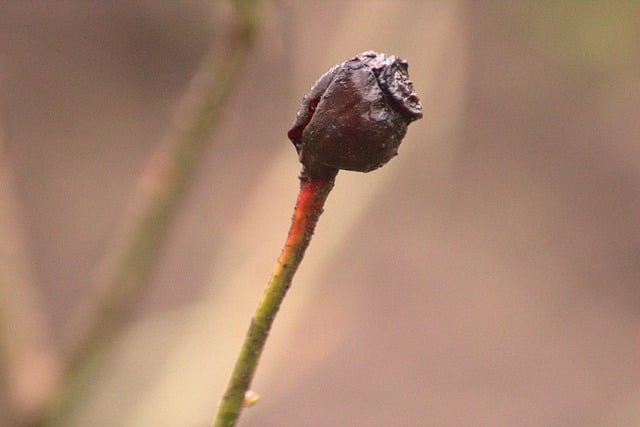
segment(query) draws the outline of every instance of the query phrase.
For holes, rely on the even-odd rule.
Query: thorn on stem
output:
[[[254,406],[258,401],[260,399],[260,395],[255,392],[252,390],[247,390],[245,393],[243,403],[243,407],[247,408],[250,407]]]

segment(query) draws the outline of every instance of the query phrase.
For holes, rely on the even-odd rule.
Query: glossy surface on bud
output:
[[[422,117],[422,107],[409,79],[407,62],[397,57],[369,51],[333,67],[318,80],[304,98],[293,126],[288,135],[295,146],[301,161],[307,170],[330,168],[366,172],[379,168],[396,155],[409,123]]]

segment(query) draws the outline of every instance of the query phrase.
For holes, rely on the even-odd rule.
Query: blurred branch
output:
[[[148,286],[150,273],[155,265],[175,211],[208,144],[221,112],[237,78],[255,37],[258,14],[258,1],[236,0],[233,4],[233,15],[229,33],[220,45],[216,45],[208,52],[185,94],[163,144],[152,156],[137,183],[137,187],[120,233],[110,247],[100,268],[97,279],[98,299],[76,326],[85,327],[79,333],[66,364],[64,387],[45,418],[34,425],[62,425],[73,401],[84,388],[86,378],[91,371],[95,358],[126,324],[139,296]]]
[[[0,425],[6,426],[15,425],[33,414],[41,410],[52,390],[60,362],[54,349],[41,302],[37,291],[34,287],[31,273],[28,267],[25,245],[24,228],[20,221],[19,205],[14,194],[11,174],[5,154],[0,131],[0,410]]]

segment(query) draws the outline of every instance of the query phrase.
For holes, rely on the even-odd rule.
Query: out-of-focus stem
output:
[[[122,325],[138,295],[149,284],[148,275],[155,262],[176,208],[207,145],[211,141],[209,137],[248,51],[253,32],[246,28],[247,22],[240,19],[234,28],[228,44],[221,53],[217,50],[209,52],[187,91],[168,136],[161,148],[151,156],[137,183],[137,188],[122,229],[108,251],[99,271],[96,286],[103,292],[97,306],[91,309],[95,314],[89,327],[75,344],[70,360],[70,365],[78,365],[102,341]]]
[[[19,202],[14,192],[13,179],[2,141],[2,129],[0,129],[0,426],[14,426],[41,410],[53,389],[60,362],[58,355],[52,344],[51,332],[48,327],[44,307],[33,281],[33,275],[29,266]]]
[[[148,286],[150,273],[154,265],[176,208],[210,139],[211,134],[251,47],[256,31],[259,1],[235,0],[233,21],[227,38],[209,51],[183,97],[165,140],[159,149],[151,158],[137,183],[137,188],[120,232],[110,247],[100,268],[97,280],[98,298],[80,321],[80,328],[67,360],[63,387],[47,413],[33,425],[63,426],[66,415],[83,389],[95,358],[107,343],[112,341],[126,323],[138,297]]]
[[[214,423],[214,427],[230,427],[235,425],[242,409],[245,395],[248,390],[256,370],[259,359],[265,345],[271,326],[307,248],[327,197],[333,186],[337,169],[322,179],[308,177],[303,171],[300,180],[300,188],[289,233],[275,268],[255,312],[232,374],[219,406],[217,416]]]

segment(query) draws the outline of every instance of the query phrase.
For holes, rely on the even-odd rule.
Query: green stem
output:
[[[235,425],[242,409],[244,400],[254,375],[272,324],[307,248],[327,197],[333,186],[337,169],[320,178],[311,178],[303,171],[300,178],[300,188],[289,233],[275,268],[255,312],[228,384],[220,403],[213,427],[231,427]]]
[[[99,293],[97,300],[80,323],[82,330],[78,332],[66,362],[63,384],[46,411],[28,426],[65,426],[67,417],[84,392],[97,365],[98,357],[125,326],[138,298],[148,286],[150,273],[155,265],[177,207],[187,189],[194,171],[211,140],[211,135],[251,48],[257,29],[259,0],[234,0],[235,11],[228,36],[208,52],[185,94],[163,143],[152,157],[137,183],[137,188],[120,234],[108,250],[95,285]]]

